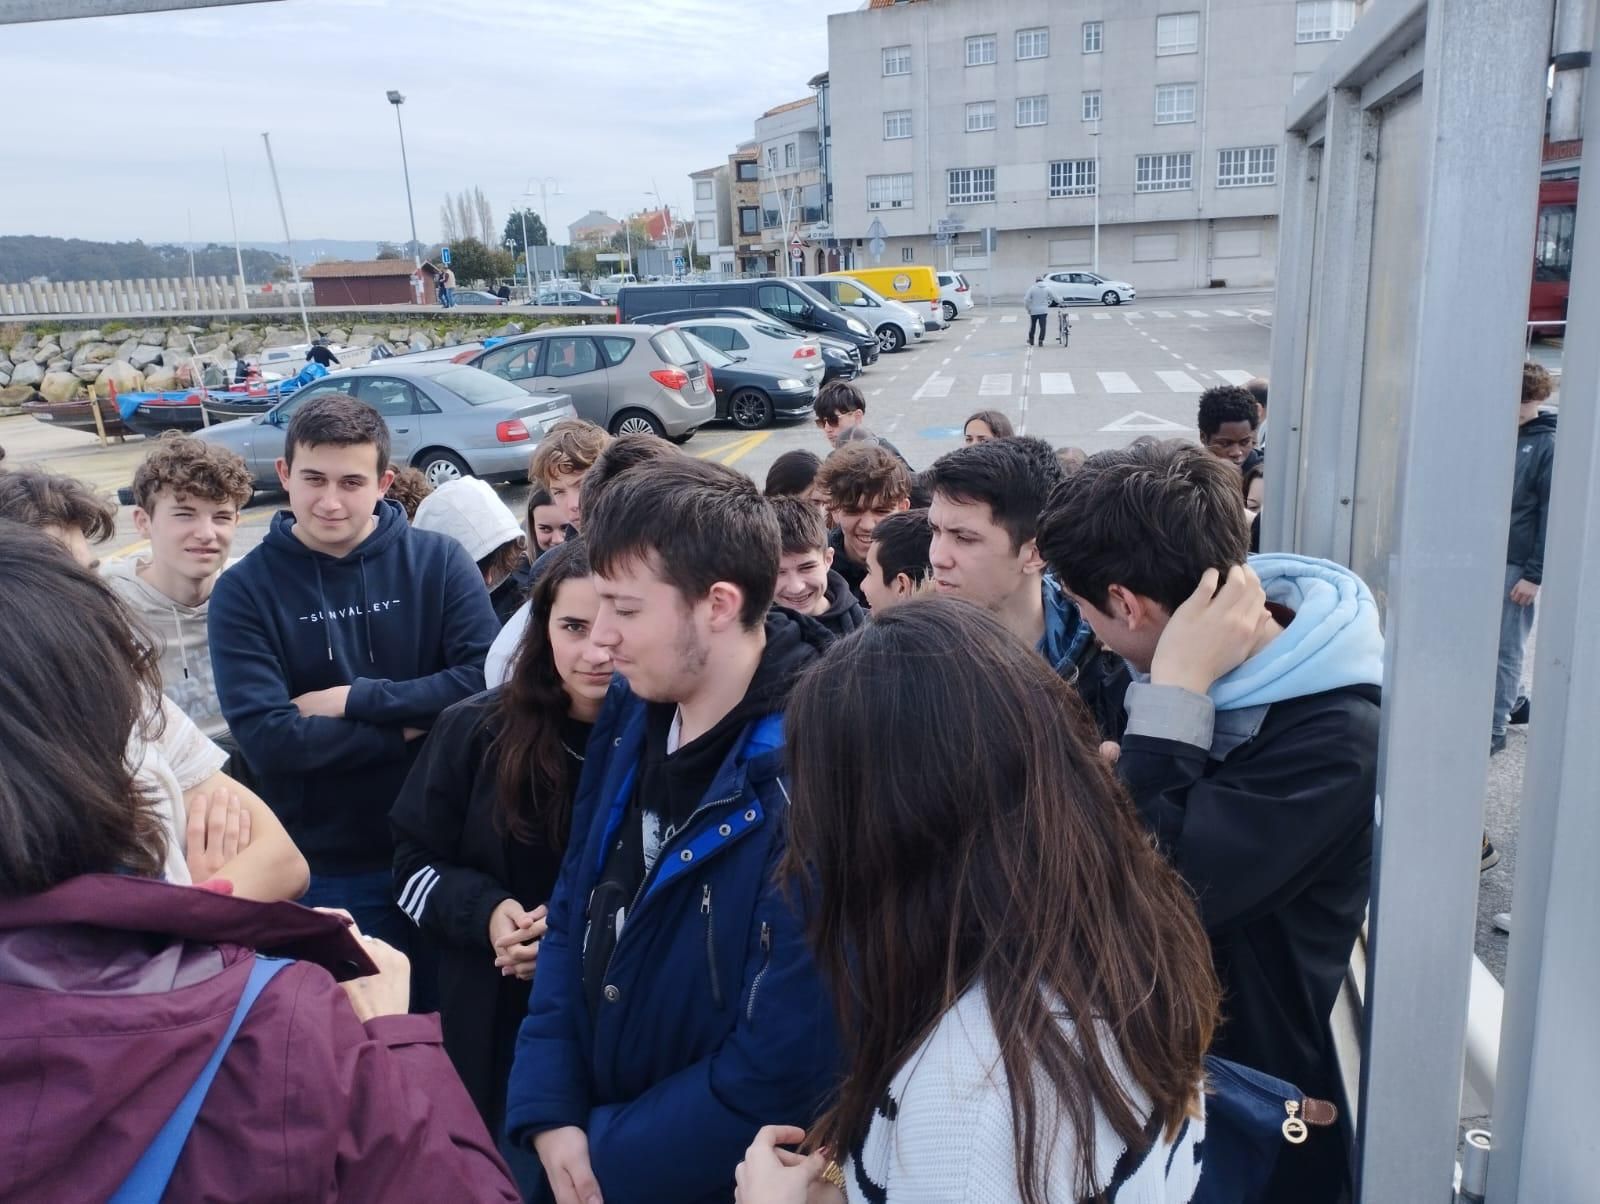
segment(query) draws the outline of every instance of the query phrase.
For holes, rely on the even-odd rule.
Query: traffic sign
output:
[[[948,234],[961,232],[965,230],[964,222],[955,218],[945,218],[937,220],[937,233]]]
[[[685,269],[685,259],[680,255],[674,257],[674,270],[676,274],[682,274]]]
[[[874,237],[869,244],[869,250],[875,262],[881,258],[886,248],[886,242],[880,237]]]
[[[792,251],[798,253],[804,249],[805,244],[801,238],[797,235],[791,240],[790,247]]]
[[[888,232],[879,219],[875,218],[869,226],[866,233],[869,238],[876,240],[880,240],[887,236]]]
[[[451,262],[451,253],[449,247],[442,247],[440,251],[440,257],[442,264],[448,267]]]

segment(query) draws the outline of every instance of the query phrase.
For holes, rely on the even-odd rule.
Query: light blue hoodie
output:
[[[1368,586],[1349,569],[1330,561],[1289,554],[1275,553],[1252,556],[1248,562],[1262,581],[1268,600],[1296,612],[1293,621],[1265,648],[1213,684],[1208,694],[1219,712],[1258,706],[1356,685],[1381,686],[1384,646],[1376,603]]]

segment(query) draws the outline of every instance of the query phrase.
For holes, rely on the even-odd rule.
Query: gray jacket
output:
[[[1051,293],[1044,283],[1036,281],[1027,291],[1023,298],[1023,303],[1030,315],[1035,316],[1046,314],[1050,306],[1051,300]]]
[[[1545,545],[1554,455],[1554,442],[1557,420],[1556,413],[1542,411],[1534,418],[1520,427],[1518,435],[1507,559],[1507,564],[1520,566],[1522,578],[1535,585],[1542,584]]]

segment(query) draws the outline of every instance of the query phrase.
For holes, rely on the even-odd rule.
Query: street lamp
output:
[[[540,216],[545,228],[544,247],[551,247],[548,207],[548,192],[553,185],[557,197],[561,195],[559,179],[552,177],[544,177],[536,180],[531,180],[523,193],[524,199],[532,199],[534,183],[537,183],[541,202]],[[530,276],[530,289],[534,286],[531,254],[527,258]],[[525,250],[528,244],[524,207],[523,226],[523,241]],[[551,261],[552,283],[555,277],[553,253],[549,253]]]
[[[413,252],[414,267],[420,268],[420,255],[416,229],[414,209],[404,137],[400,106],[404,104],[405,98],[398,90],[387,90],[387,99],[394,106],[399,132],[411,232],[411,248]]]
[[[1094,141],[1095,152],[1094,156],[1095,174],[1094,192],[1093,241],[1092,249],[1093,271],[1098,276],[1100,269],[1100,204],[1099,195],[1100,173],[1100,121],[1098,117],[1093,122],[1094,128],[1089,132]]]

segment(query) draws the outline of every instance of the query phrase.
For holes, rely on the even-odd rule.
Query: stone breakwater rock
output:
[[[39,384],[43,379],[45,374],[44,369],[39,365],[29,360],[16,365],[12,372],[9,383],[13,386],[25,386],[31,389]]]
[[[0,406],[18,406],[33,399],[37,394],[31,385],[12,385],[0,388]]]
[[[35,347],[32,358],[36,364],[45,365],[59,358],[63,352],[61,346],[53,340],[49,340]]]
[[[48,402],[59,403],[71,401],[77,396],[81,386],[79,379],[70,373],[52,372],[46,374],[38,387],[38,391]]]
[[[61,350],[69,352],[83,344],[103,341],[103,334],[98,328],[80,331],[68,331],[59,336],[58,342]]]
[[[145,375],[124,360],[117,359],[106,365],[94,384],[94,391],[99,396],[108,396],[109,387],[114,384],[119,394],[139,391],[145,387],[146,380]]]
[[[494,331],[495,337],[504,337],[524,333],[524,328],[518,323],[513,321],[509,321]]]
[[[109,343],[103,342],[81,343],[72,354],[72,365],[74,369],[91,364],[111,362],[116,356],[116,351]]]
[[[430,349],[433,345],[429,338],[424,334],[419,332],[413,334],[409,342],[409,347],[411,351],[425,351]]]
[[[145,388],[154,391],[172,390],[178,388],[178,375],[174,368],[159,366],[153,366],[145,373]]]
[[[336,327],[321,331],[322,337],[328,338],[334,344],[347,344],[351,335],[344,329]]]
[[[163,354],[163,348],[152,344],[137,344],[128,355],[118,357],[125,358],[135,367],[144,369],[160,361]]]
[[[262,344],[263,348],[269,349],[295,345],[305,341],[302,331],[280,328],[274,328],[265,333]]]
[[[386,337],[388,342],[393,343],[404,343],[410,338],[410,330],[406,327],[394,327],[389,330]]]

